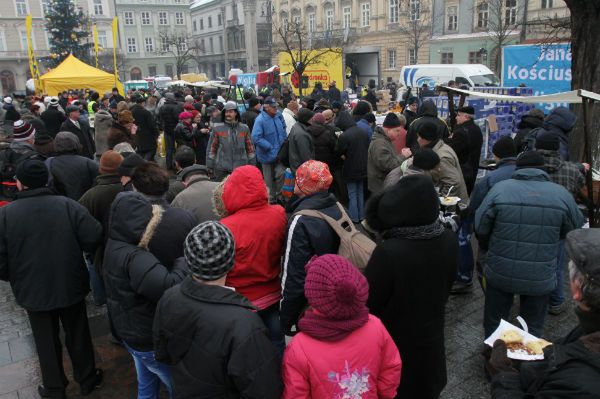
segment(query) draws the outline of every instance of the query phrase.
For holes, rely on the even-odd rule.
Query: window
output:
[[[150,12],[141,12],[141,24],[144,25],[150,25],[151,20],[150,17]]]
[[[107,32],[105,31],[98,31],[98,43],[100,47],[104,49],[108,48],[107,41]]]
[[[478,15],[477,26],[479,28],[487,28],[488,26],[489,13],[488,4],[486,3],[482,3],[478,6],[477,11],[477,17]]]
[[[331,31],[329,30],[333,30],[334,16],[334,10],[332,9],[327,9],[326,12],[326,30]]]
[[[211,37],[209,38],[209,42],[210,52],[213,53],[214,53],[214,47],[213,38]]]
[[[50,0],[42,0],[41,4],[42,6],[42,13],[44,17],[47,13],[48,13],[50,4]]]
[[[343,10],[343,28],[346,29],[350,28],[351,24],[351,7],[344,7]]]
[[[6,43],[4,31],[1,31],[0,29],[0,52],[4,52],[7,50],[6,45]]]
[[[168,21],[167,12],[160,12],[158,13],[159,19],[159,25],[167,25],[168,23]]]
[[[312,13],[308,15],[309,25],[309,32],[314,32],[316,29],[316,17],[315,13]]]
[[[201,49],[202,51],[206,53],[205,43],[205,39],[201,39],[201,45],[200,43]]]
[[[25,30],[20,30],[22,31],[19,31],[20,40],[21,44],[21,48],[23,51],[27,51],[28,47],[27,35]]]
[[[441,55],[441,64],[452,64],[453,62],[453,53],[451,52],[442,52]]]
[[[26,16],[28,13],[28,9],[26,0],[15,0],[16,8],[16,12],[18,16]]]
[[[295,15],[297,16],[293,16],[294,26],[300,26],[302,25],[301,18],[299,15]]]
[[[148,37],[144,39],[145,48],[145,52],[149,53],[154,52],[154,39],[150,37]]]
[[[124,11],[124,24],[127,25],[134,25],[133,14],[134,13],[130,11],[126,11],[125,13]]]
[[[149,76],[155,76],[157,73],[157,67],[154,65],[150,66],[148,66]]]
[[[470,65],[471,64],[480,64],[483,62],[483,58],[481,52],[479,51],[472,51],[474,52],[469,52],[468,57]]]
[[[222,14],[218,14],[217,17],[217,24],[218,26],[222,26]]]
[[[408,63],[409,65],[413,65],[417,63],[417,50],[414,48],[410,48],[408,51]]]
[[[415,21],[420,20],[421,6],[421,0],[410,0],[409,5],[409,17],[410,21]]]
[[[166,76],[173,77],[173,66],[172,64],[168,64],[166,65],[165,66],[165,72]]]
[[[169,42],[168,37],[161,37],[161,50],[164,51],[168,51],[170,46],[169,47]]]
[[[392,24],[398,23],[399,17],[399,0],[389,0],[389,23]]]
[[[197,24],[196,20],[193,20],[193,31],[196,32],[197,30]]]
[[[219,50],[221,53],[224,52],[223,39],[223,37],[221,36],[219,36]]]
[[[103,9],[103,5],[102,1],[104,0],[93,0],[94,14],[95,15],[102,15],[104,14]]]
[[[517,0],[506,0],[505,3],[505,23],[508,25],[514,25],[516,24],[517,14]]]
[[[454,6],[452,6],[447,8],[447,30],[450,31],[456,31],[457,29],[458,15],[458,7]]]
[[[137,52],[136,38],[127,38],[127,52],[129,53],[133,53]]]
[[[364,27],[368,27],[370,24],[370,13],[371,9],[370,7],[370,3],[365,3],[361,4],[361,26]]]
[[[553,8],[553,0],[541,0],[541,8],[544,9]]]
[[[387,53],[388,57],[388,69],[395,69],[396,67],[396,49],[388,49]]]
[[[175,24],[178,25],[183,25],[184,23],[184,17],[183,12],[176,12],[175,15]]]
[[[204,28],[204,24],[203,19],[200,19],[200,30],[203,30]]]
[[[208,18],[208,28],[212,28],[212,18],[210,15]]]
[[[186,51],[188,47],[187,42],[186,43],[183,39],[179,44],[178,47],[180,52],[181,51]]]

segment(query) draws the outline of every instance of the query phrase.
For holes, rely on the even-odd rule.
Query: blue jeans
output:
[[[550,306],[559,306],[564,302],[565,298],[563,285],[564,273],[566,266],[566,260],[565,241],[562,239],[559,243],[557,259],[557,270],[556,268],[557,285],[553,292],[550,295]]]
[[[456,281],[465,283],[469,283],[472,281],[474,266],[474,259],[471,241],[471,237],[473,226],[473,221],[470,219],[462,219],[458,233],[459,247],[459,261]]]
[[[135,364],[138,384],[138,399],[158,399],[160,390],[160,381],[164,384],[169,392],[169,396],[172,397],[172,383],[170,366],[159,362],[155,360],[155,355],[154,351],[146,352],[140,352],[135,350],[130,347],[123,341],[125,347],[132,356]]]
[[[360,181],[350,181],[346,183],[349,198],[349,202],[348,213],[351,220],[356,223],[360,222],[364,217],[364,184],[362,180]]]
[[[285,338],[283,333],[281,329],[281,324],[279,316],[279,303],[276,303],[265,309],[258,311],[258,314],[261,318],[266,327],[269,334],[269,338],[275,347],[278,353],[282,360],[285,347]]]
[[[104,283],[101,277],[98,273],[93,264],[93,255],[85,253],[84,256],[89,274],[90,280],[91,289],[94,302],[95,306],[100,306],[106,304],[106,295],[105,290]]]

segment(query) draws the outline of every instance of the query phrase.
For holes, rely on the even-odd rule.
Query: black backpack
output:
[[[2,185],[2,196],[8,198],[14,198],[14,194],[16,193],[16,187],[14,183],[14,178],[18,164],[25,159],[44,159],[38,153],[32,150],[27,150],[22,153],[17,152],[6,145],[0,148],[0,177]]]

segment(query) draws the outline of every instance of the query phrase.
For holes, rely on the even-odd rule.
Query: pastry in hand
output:
[[[499,339],[503,341],[508,345],[522,342],[522,337],[520,333],[518,331],[514,330],[507,330],[500,335]]]
[[[546,340],[540,339],[538,340],[531,341],[526,344],[527,349],[534,354],[538,355],[542,355],[543,353],[543,349],[547,346],[552,344]]]

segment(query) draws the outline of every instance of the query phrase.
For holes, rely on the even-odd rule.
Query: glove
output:
[[[486,360],[485,365],[487,371],[492,378],[499,373],[507,371],[518,372],[513,366],[512,362],[507,356],[507,349],[506,345],[504,341],[498,339],[494,343],[494,345],[491,351],[489,359]]]

